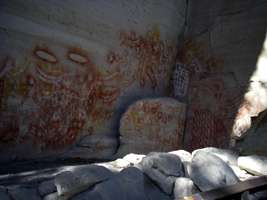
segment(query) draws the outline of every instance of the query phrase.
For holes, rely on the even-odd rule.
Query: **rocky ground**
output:
[[[191,153],[183,150],[179,150],[166,153],[158,152],[152,152],[147,155],[133,154],[129,154],[111,162],[77,165],[71,165],[37,170],[14,174],[6,174],[0,176],[0,200],[27,200],[31,199],[35,200],[65,200],[69,199],[76,200],[155,200],[165,200],[176,199],[193,194],[229,185],[255,177],[263,175],[267,175],[267,157],[253,155],[249,156],[241,156],[236,152],[228,150],[210,147],[197,150]],[[267,199],[267,189],[266,191],[250,194],[246,192],[242,195],[242,199],[256,200],[257,199]]]

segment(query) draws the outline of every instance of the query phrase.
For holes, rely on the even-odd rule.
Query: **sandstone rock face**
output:
[[[147,153],[153,151],[168,151],[176,149],[180,147],[182,143],[182,136],[184,128],[185,116],[185,104],[179,102],[173,99],[169,98],[158,98],[156,99],[147,99],[138,101],[134,104],[129,107],[122,117],[120,123],[120,136],[121,134],[120,143],[119,154],[123,154],[131,152],[134,153]]]
[[[191,178],[201,191],[207,191],[216,188],[237,183],[239,181],[238,178],[230,167],[222,160],[218,157],[209,153],[207,153],[202,151],[198,151],[194,156],[192,160],[191,169],[191,175],[190,173]]]
[[[7,1],[0,1],[0,40],[1,44],[0,57],[0,162],[5,155],[8,162],[15,156],[20,159],[42,158],[49,156],[57,157],[62,154],[66,158],[109,158],[115,153],[119,140],[117,130],[117,118],[125,107],[137,99],[154,96],[166,96],[170,81],[172,68],[175,60],[178,37],[182,33],[185,19],[186,1],[182,0],[171,0],[164,2],[160,0],[150,1],[88,1],[84,0],[77,2],[71,1],[54,3],[50,1],[26,1],[14,0],[13,2]]]
[[[170,154],[166,153],[150,153],[144,158],[140,164],[140,169],[152,180],[162,189],[165,193],[170,194],[172,193],[173,187],[174,182],[177,177],[184,176],[183,166],[181,161],[180,158],[175,155]]]
[[[238,166],[243,169],[244,169],[249,172],[256,175],[267,175],[267,157],[263,156],[251,155],[253,156],[242,156],[238,158]]]

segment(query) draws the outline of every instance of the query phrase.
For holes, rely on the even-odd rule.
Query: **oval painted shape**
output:
[[[89,63],[88,62],[88,58],[85,56],[75,53],[70,53],[69,52],[68,57],[71,61],[81,64]]]
[[[54,63],[58,62],[57,61],[57,60],[56,56],[49,52],[41,49],[39,49],[35,51],[35,55],[39,58],[47,62]]]

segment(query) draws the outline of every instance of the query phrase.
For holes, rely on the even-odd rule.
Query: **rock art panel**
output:
[[[140,100],[133,104],[128,109],[123,115],[120,121],[120,143],[119,154],[126,154],[130,152],[137,153],[147,153],[153,151],[168,151],[180,148],[182,144],[184,127],[185,119],[185,113],[186,105],[174,99],[170,98],[158,98],[156,99],[148,99]]]
[[[240,102],[241,102],[242,96],[241,90],[232,73],[225,73],[223,70],[223,61],[217,58],[210,56],[207,52],[205,45],[197,42],[188,40],[180,50],[178,54],[178,61],[183,64],[189,75],[187,101],[188,105],[187,114],[187,118],[185,136],[185,147],[191,150],[207,146],[226,147],[229,143],[231,132],[231,126],[235,116],[236,111]]]
[[[123,1],[113,2],[94,2],[82,1],[78,3],[68,3],[34,2],[21,2],[16,0],[12,3],[5,1],[0,3],[0,39],[2,43],[0,50],[0,161],[5,160],[39,158],[45,156],[78,157],[89,158],[106,158],[115,153],[119,141],[116,121],[124,106],[133,101],[129,97],[149,96],[162,96],[167,94],[171,72],[171,67],[175,61],[177,38],[181,31],[181,27],[174,26],[176,19],[182,23],[184,19],[175,17],[180,15],[180,8],[182,4],[172,1],[163,4],[159,2],[128,2],[127,6]],[[172,10],[170,15],[165,11],[177,6],[178,10]]]

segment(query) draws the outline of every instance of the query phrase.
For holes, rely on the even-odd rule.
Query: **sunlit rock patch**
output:
[[[61,199],[68,200],[81,200],[85,199],[104,200],[111,200],[115,199],[126,200],[130,199],[135,200],[147,200],[152,199],[165,200],[178,199],[187,196],[233,184],[256,177],[259,175],[267,175],[267,157],[251,156],[242,156],[237,152],[230,150],[208,147],[210,148],[198,149],[192,153],[181,150],[169,152],[152,152],[146,155],[136,154],[131,153],[123,157],[109,162],[89,164],[64,166],[50,171],[40,170],[20,174],[0,175],[0,197],[4,200],[38,199],[49,200]],[[245,198],[256,198],[260,194],[264,200],[266,194],[263,192],[246,194],[241,195]]]

